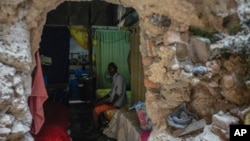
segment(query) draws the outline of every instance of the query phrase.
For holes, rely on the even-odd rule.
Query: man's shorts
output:
[[[116,107],[106,104],[101,104],[103,105],[99,105],[95,107],[94,111],[95,111],[97,115],[99,115],[104,112],[109,110],[116,109]]]

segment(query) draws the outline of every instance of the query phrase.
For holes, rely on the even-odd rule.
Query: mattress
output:
[[[141,133],[144,131],[140,128],[138,119],[135,111],[127,111],[123,109],[119,109],[121,110],[116,110],[116,111],[113,117],[109,123],[108,127],[104,129],[103,134],[111,138],[116,139],[119,141],[140,141],[141,139]]]

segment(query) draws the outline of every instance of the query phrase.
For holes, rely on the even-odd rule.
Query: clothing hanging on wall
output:
[[[46,101],[48,97],[44,81],[43,77],[43,73],[42,71],[40,58],[39,51],[37,51],[35,55],[36,59],[36,68],[34,69],[32,86],[32,90],[31,94],[29,98],[29,103],[30,111],[32,115],[33,119],[31,127],[31,133],[36,134],[38,134],[45,120],[44,115],[43,105],[45,101]]]

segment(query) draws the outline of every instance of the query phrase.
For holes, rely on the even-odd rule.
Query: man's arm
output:
[[[112,89],[115,91],[115,95],[110,104],[113,105],[114,105],[121,95],[122,94],[123,86],[123,80],[122,76],[117,76],[115,83],[116,83],[114,88]]]
[[[119,97],[120,96],[116,93],[113,99],[110,103],[110,105],[114,105],[117,100]]]
[[[106,94],[106,95],[98,100],[95,104],[97,106],[98,105],[105,104],[109,104],[110,95],[108,94]]]
[[[105,96],[95,103],[96,107],[97,105],[108,104],[114,106],[115,103],[119,97],[118,93],[117,95],[116,93],[112,101],[110,101],[110,96],[108,95]]]

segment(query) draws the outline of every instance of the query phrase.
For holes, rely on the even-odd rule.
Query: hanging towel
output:
[[[39,52],[37,51],[35,55],[36,61],[36,68],[34,69],[33,76],[32,88],[32,92],[29,98],[29,103],[30,111],[32,115],[33,119],[31,126],[31,133],[34,134],[38,134],[45,120],[44,116],[44,112],[43,105],[46,100],[48,97],[44,81],[43,76],[42,69],[41,65]]]

